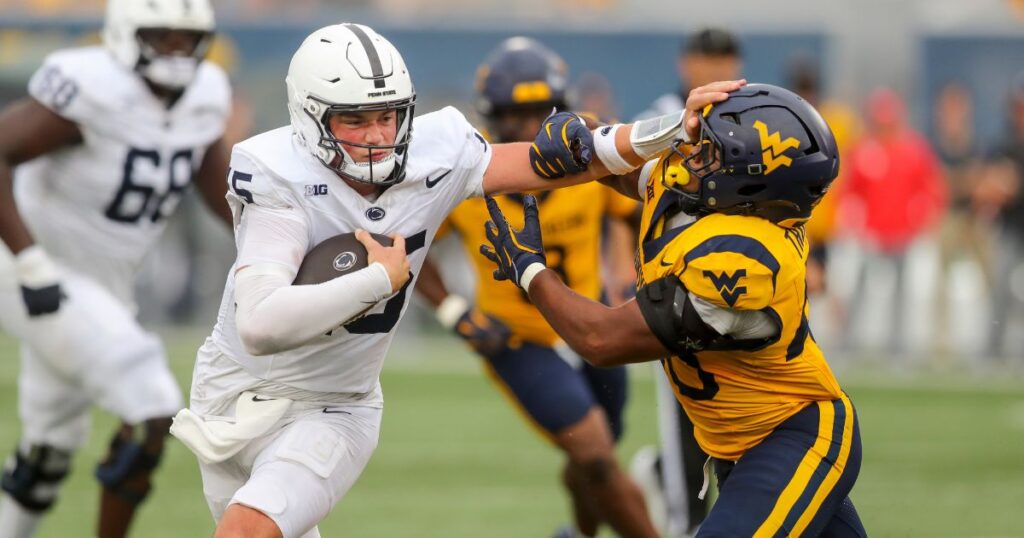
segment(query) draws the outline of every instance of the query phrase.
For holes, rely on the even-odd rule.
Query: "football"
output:
[[[307,253],[301,264],[293,284],[300,285],[319,284],[340,276],[368,267],[368,254],[366,249],[356,238],[355,233],[344,233],[327,239],[317,245]],[[370,234],[376,241],[385,246],[392,246],[392,238],[377,234]]]

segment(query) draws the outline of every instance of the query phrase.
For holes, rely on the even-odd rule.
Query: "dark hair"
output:
[[[708,27],[699,30],[684,40],[681,52],[685,54],[699,54],[713,56],[740,56],[741,48],[738,38],[731,32],[722,28]]]

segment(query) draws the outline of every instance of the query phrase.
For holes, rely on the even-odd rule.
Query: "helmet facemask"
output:
[[[146,79],[157,86],[173,90],[180,90],[188,86],[195,77],[201,62],[208,52],[212,38],[212,33],[204,31],[166,28],[140,28],[135,35],[139,52],[136,70]],[[174,43],[176,37],[178,42]]]
[[[723,155],[722,144],[703,117],[699,117],[701,130],[697,142],[689,144],[679,141],[670,148],[670,152],[662,162],[662,181],[677,174],[669,174],[669,166],[681,166],[689,176],[689,180],[681,185],[688,185],[692,182],[696,182],[697,188],[691,191],[683,189],[678,182],[665,182],[665,188],[679,195],[684,212],[693,215],[707,213],[708,209],[702,206],[702,192],[705,180],[723,169]]]
[[[411,137],[411,120],[414,113],[415,95],[406,99],[361,105],[331,104],[309,95],[304,112],[317,125],[319,132],[316,155],[322,164],[343,178],[362,183],[385,186],[399,183],[405,178],[406,155]],[[396,135],[391,144],[372,145],[342,139],[335,136],[330,125],[331,117],[341,114],[353,114],[379,111],[395,111]],[[357,160],[346,150],[345,146],[368,150],[370,158],[364,161]],[[377,158],[378,154],[384,154],[384,158]]]

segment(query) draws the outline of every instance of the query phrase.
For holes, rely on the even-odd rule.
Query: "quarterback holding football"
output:
[[[197,355],[189,409],[180,412],[171,431],[199,457],[206,498],[218,525],[216,537],[319,537],[317,525],[346,494],[365,467],[378,442],[383,400],[379,379],[383,359],[407,304],[408,290],[443,219],[462,200],[487,193],[554,188],[595,179],[609,173],[601,163],[589,163],[592,134],[575,114],[561,113],[550,116],[535,143],[489,144],[454,107],[414,117],[416,95],[409,71],[396,47],[369,27],[345,23],[313,31],[293,56],[286,80],[290,125],[257,135],[235,146],[231,159],[228,198],[234,214],[237,258],[229,273],[217,324]],[[325,239],[353,231],[367,250],[368,266],[318,284],[292,284],[306,253]],[[614,144],[620,160],[634,167],[670,146],[683,121],[682,112],[647,129],[648,124],[622,126]],[[688,113],[725,98],[740,82],[730,82],[693,100]],[[392,237],[393,246],[383,246],[369,232]]]

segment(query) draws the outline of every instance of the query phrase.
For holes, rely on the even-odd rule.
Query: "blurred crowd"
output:
[[[890,88],[875,88],[860,107],[825,101],[818,104],[836,133],[843,156],[841,175],[808,227],[819,246],[811,281],[834,325],[833,347],[849,352],[884,351],[891,357],[912,356],[938,363],[953,357],[982,361],[1013,355],[1018,342],[1013,340],[1024,295],[1024,192],[1024,71],[1006,91],[1005,131],[995,140],[981,140],[974,134],[974,99],[963,81],[949,80],[939,90],[929,108],[927,132],[920,132],[911,125],[904,97]],[[798,66],[793,70],[791,87],[813,102],[821,99],[813,72]],[[847,277],[846,289],[831,289],[829,276],[839,274]],[[830,251],[846,249],[842,257],[829,255]]]

